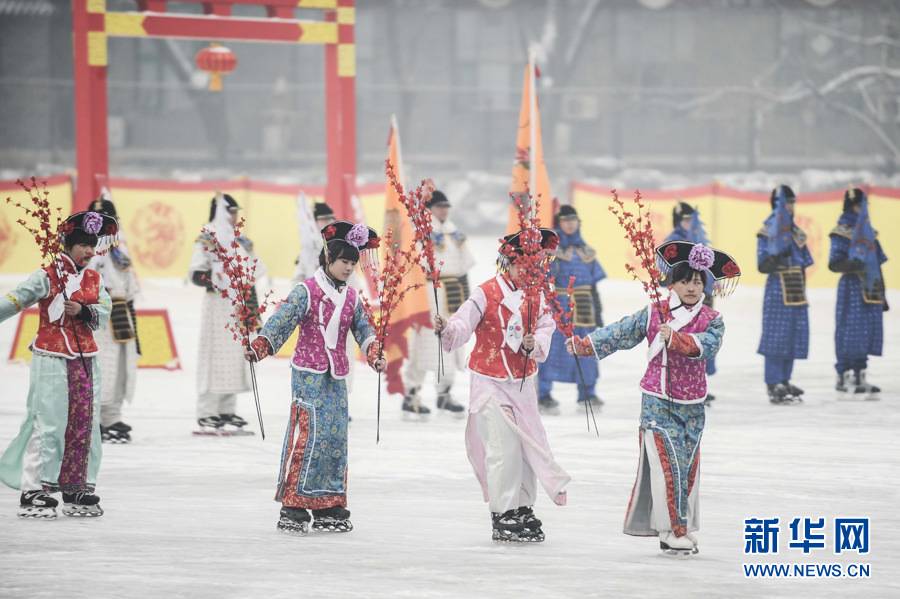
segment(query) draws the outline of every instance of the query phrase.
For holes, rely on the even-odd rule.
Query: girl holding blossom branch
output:
[[[541,298],[543,272],[533,267],[544,263],[557,246],[558,237],[553,230],[530,227],[501,239],[498,275],[477,287],[453,316],[446,320],[437,313],[432,317],[435,330],[442,333],[443,349],[448,352],[461,348],[474,333],[476,341],[467,366],[471,372],[469,412],[466,434],[467,453],[491,512],[493,540],[503,542],[538,542],[544,540],[544,533],[533,509],[538,481],[555,504],[564,506],[569,475],[555,462],[538,411],[536,385],[537,363],[546,360],[555,324]],[[540,281],[529,279],[540,275]]]
[[[42,254],[44,266],[10,292],[0,297],[0,323],[35,304],[39,307],[40,318],[36,336],[30,347],[33,353],[26,416],[19,433],[0,458],[0,482],[22,491],[18,516],[25,518],[55,518],[58,501],[50,495],[61,491],[66,516],[89,517],[101,516],[100,498],[94,493],[102,453],[100,427],[100,370],[96,361],[98,349],[94,334],[109,318],[111,301],[98,272],[86,267],[98,248],[114,242],[118,229],[117,219],[92,211],[73,214],[63,222],[51,225],[48,191],[38,189],[36,180],[30,185],[19,183],[31,196],[32,208],[16,205],[37,222],[31,225],[23,219],[17,220],[34,238]]]
[[[311,520],[313,531],[347,532],[353,529],[347,505],[348,396],[345,379],[349,371],[347,337],[351,333],[372,367],[381,373],[385,366],[375,331],[371,325],[359,292],[347,283],[363,253],[377,251],[380,241],[375,231],[361,224],[337,221],[322,229],[324,245],[319,257],[320,266],[313,276],[296,285],[288,297],[267,321],[247,352],[247,360],[257,361],[277,353],[298,326],[300,330],[291,365],[291,410],[283,447],[275,500],[283,503],[277,528],[285,533],[304,535],[308,533]]]
[[[732,290],[740,272],[734,260],[726,254],[703,245],[682,241],[667,242],[652,252],[653,233],[638,194],[636,198],[637,216],[627,211],[617,197],[613,201],[619,208],[611,208],[625,229],[648,280],[641,281],[651,298],[651,305],[615,323],[595,330],[583,338],[576,336],[566,342],[568,351],[579,356],[591,356],[602,359],[619,350],[634,348],[645,338],[648,342],[648,365],[640,384],[642,399],[640,426],[640,453],[637,477],[627,509],[624,532],[629,535],[658,537],[661,551],[670,555],[689,555],[697,553],[698,506],[699,445],[705,423],[704,400],[707,393],[705,363],[719,351],[724,331],[722,316],[704,304],[704,286],[708,278],[713,279],[715,292],[725,294]],[[669,290],[669,300],[663,301],[658,284],[662,275]]]

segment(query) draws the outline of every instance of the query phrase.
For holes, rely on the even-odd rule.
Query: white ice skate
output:
[[[77,492],[75,493],[63,493],[63,499],[64,505],[62,511],[64,516],[71,517],[82,517],[89,518],[102,516],[105,513],[99,504],[100,498],[92,493],[84,492]]]
[[[697,539],[689,535],[679,537],[670,531],[661,534],[659,538],[660,544],[660,549],[664,555],[675,557],[687,557],[698,553],[699,551],[696,540]]]

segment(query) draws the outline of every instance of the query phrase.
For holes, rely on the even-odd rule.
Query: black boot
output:
[[[281,507],[279,520],[276,526],[277,529],[288,534],[298,535],[302,536],[308,534],[311,517],[308,510],[301,508]]]
[[[53,519],[57,517],[56,509],[58,505],[58,501],[43,490],[32,490],[23,492],[20,497],[20,505],[17,514],[20,518]]]
[[[516,510],[516,514],[519,520],[522,524],[524,528],[520,535],[521,540],[528,542],[542,542],[546,538],[542,529],[542,523],[535,515],[531,506],[521,506]]]
[[[509,510],[503,513],[491,512],[492,526],[492,540],[499,542],[521,542],[520,535],[525,528],[517,513],[517,510]]]
[[[319,531],[336,532],[348,532],[353,530],[353,526],[350,520],[350,512],[344,507],[336,507],[314,510],[312,511],[314,519],[312,526],[313,530]]]
[[[794,403],[795,399],[790,393],[785,385],[781,384],[777,384],[775,385],[767,385],[768,395],[770,403],[777,405],[790,405]]]
[[[854,394],[861,394],[866,395],[866,399],[878,399],[876,394],[880,393],[880,388],[867,382],[866,377],[866,369],[862,369],[854,372]]]
[[[848,369],[838,374],[837,381],[834,389],[840,393],[846,393],[850,391],[851,378],[852,374]]]
[[[418,388],[414,388],[404,395],[402,406],[402,410],[405,416],[410,416],[418,418],[422,418],[426,417],[431,413],[430,409],[423,405],[421,405],[418,395]]]
[[[464,416],[465,408],[461,405],[453,401],[453,400],[448,390],[444,391],[438,393],[436,405],[438,409],[447,411],[455,416],[461,417]]]
[[[559,402],[549,395],[546,395],[538,399],[538,405],[540,413],[548,415],[557,415],[560,413]]]
[[[798,397],[804,394],[805,392],[804,390],[796,386],[789,381],[784,381],[786,382],[781,383],[787,388],[789,393],[794,397]]]
[[[100,500],[99,496],[86,491],[80,491],[73,493],[63,493],[62,496],[64,504],[63,510],[63,514],[70,517],[98,517],[103,515],[103,511],[99,504]]]

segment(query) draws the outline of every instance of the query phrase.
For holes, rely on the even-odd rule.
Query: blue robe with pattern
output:
[[[557,229],[560,239],[557,258],[551,265],[551,271],[558,294],[560,305],[564,310],[568,310],[568,298],[564,293],[568,285],[570,276],[575,276],[574,287],[588,286],[593,287],[607,275],[594,255],[594,250],[583,241],[579,230],[570,236]],[[566,352],[565,338],[557,329],[553,335],[549,354],[547,360],[539,365],[539,383],[542,395],[548,394],[553,382],[580,383],[574,358]],[[592,393],[599,376],[599,363],[595,360],[582,360],[580,364],[584,379],[585,389],[579,389],[579,400]],[[594,308],[598,326],[602,326],[601,306],[598,295],[594,289]],[[590,327],[574,327],[574,335],[585,336],[594,329]],[[570,259],[562,259],[559,254],[563,254]]]
[[[292,367],[291,388],[292,402],[308,415],[310,428],[303,454],[303,462],[297,486],[294,491],[298,497],[312,499],[330,496],[346,496],[348,423],[348,398],[346,380],[334,378],[331,372],[319,373],[304,371]],[[316,316],[309,313],[307,287],[298,284],[267,321],[260,332],[272,344],[273,354],[277,353],[303,319]],[[350,329],[357,343],[361,346],[375,334],[365,314],[362,303],[357,302]],[[288,444],[292,431],[289,423],[282,450],[277,499],[281,500],[292,451]],[[308,343],[305,339],[298,338],[297,344]]]
[[[863,292],[865,282],[864,273],[848,272],[841,275],[837,290],[835,340],[835,351],[839,363],[838,372],[846,368],[864,368],[867,356],[872,355],[878,356],[882,355],[883,339],[883,318],[884,304],[865,303]],[[845,235],[852,232],[857,223],[858,215],[852,212],[846,212],[839,218],[838,225],[830,234],[830,243],[829,264],[848,259],[851,239]],[[875,239],[875,249],[879,264],[886,262],[887,258],[879,242]]]
[[[808,356],[809,332],[808,305],[785,305],[780,276],[775,272],[768,275],[765,288],[763,304],[762,335],[757,351],[764,356],[785,359],[804,359]],[[794,225],[794,234],[785,255],[785,266],[799,267],[804,270],[813,264],[813,259],[805,242],[797,243],[805,237],[799,229]],[[769,248],[769,241],[764,231],[759,231],[757,241],[757,253],[758,267],[762,268],[764,261],[771,256]]]

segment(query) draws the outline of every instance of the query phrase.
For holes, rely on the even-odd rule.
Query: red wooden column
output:
[[[326,200],[334,209],[338,218],[352,219],[354,215],[351,203],[351,195],[355,192],[356,170],[356,126],[355,81],[356,70],[354,30],[355,26],[355,0],[338,0],[337,9],[325,12],[325,21],[338,23],[338,38],[336,44],[327,44],[325,50],[326,141],[327,155],[327,171]]]
[[[72,211],[86,209],[91,201],[99,196],[98,177],[105,180],[108,175],[107,98],[107,41],[104,29],[105,0],[73,0],[73,44],[76,144],[76,164],[78,175]]]

